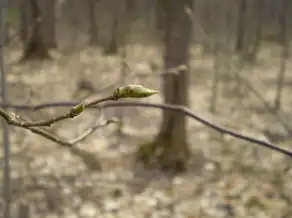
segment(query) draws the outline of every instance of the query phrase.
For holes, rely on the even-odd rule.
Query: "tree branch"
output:
[[[196,120],[201,123],[224,134],[230,135],[236,138],[244,140],[258,145],[264,147],[268,148],[291,157],[292,157],[292,151],[291,151],[276,144],[271,143],[241,134],[231,130],[225,128],[219,125],[213,123],[197,115],[192,112],[187,108],[181,106],[165,104],[152,103],[148,103],[133,101],[125,101],[121,102],[117,102],[105,103],[101,105],[92,105],[88,108],[98,108],[123,107],[138,107],[155,108],[165,110],[170,110],[182,113],[191,118]],[[20,105],[6,104],[0,103],[0,107],[5,108],[12,108],[20,110],[38,110],[47,108],[58,107],[71,107],[77,104],[74,102],[52,102],[50,103],[45,103],[32,106],[33,105]]]
[[[48,126],[50,126],[55,123],[66,119],[73,118],[80,114],[84,109],[96,104],[98,104],[107,101],[113,100],[117,100],[118,99],[113,96],[103,98],[86,102],[82,102],[73,107],[67,112],[61,115],[59,115],[53,118],[48,120],[34,121],[24,121],[20,120],[17,116],[14,116],[6,112],[2,109],[0,109],[0,116],[2,116],[7,122],[10,125],[27,128],[26,127]]]
[[[42,136],[65,147],[71,147],[75,144],[83,140],[88,136],[94,132],[98,127],[104,126],[117,121],[115,120],[109,120],[102,124],[96,124],[92,127],[86,131],[80,136],[75,139],[70,141],[66,141],[58,137],[39,127],[44,126],[49,126],[55,123],[66,119],[73,118],[77,116],[89,107],[95,106],[103,102],[109,101],[118,100],[122,98],[142,98],[150,96],[157,93],[157,91],[146,88],[140,85],[128,85],[115,88],[111,96],[106,97],[102,98],[89,98],[78,104],[73,105],[71,109],[66,113],[57,116],[51,119],[38,121],[28,121],[22,120],[16,115],[7,113],[4,109],[0,109],[0,114],[9,125],[20,127],[30,130],[32,132]]]
[[[102,98],[96,98],[94,97],[86,99],[72,107],[68,112],[50,119],[46,120],[36,121],[31,121],[33,122],[21,120],[18,116],[10,114],[6,112],[2,109],[0,109],[0,114],[6,121],[10,125],[26,128],[29,127],[46,126],[50,126],[55,123],[66,119],[73,118],[77,116],[81,113],[87,108],[107,101],[116,101],[123,98],[143,98],[148,97],[154,94],[158,93],[158,91],[146,88],[141,85],[125,85],[127,86],[122,86],[118,88],[114,89],[112,95]]]
[[[103,123],[99,123],[99,122],[94,125],[86,130],[79,136],[69,141],[70,144],[73,145],[74,145],[83,141],[98,129],[106,126],[112,123],[116,123],[119,122],[115,119],[111,119],[109,120],[104,120]]]
[[[230,130],[219,125],[211,122],[195,114],[187,108],[182,106],[163,104],[152,103],[136,102],[130,101],[128,102],[106,103],[101,107],[105,108],[112,107],[130,107],[128,106],[140,107],[155,108],[165,110],[169,110],[182,113],[187,116],[223,134],[231,135],[232,136],[236,138],[250,142],[273,150],[278,152],[290,156],[288,157],[292,157],[292,151],[291,151],[276,144],[275,144],[258,139],[245,135],[239,133],[232,130]]]
[[[95,124],[94,126],[86,130],[79,136],[74,139],[68,141],[52,134],[45,130],[39,127],[22,127],[26,129],[27,129],[36,134],[39,135],[43,136],[45,138],[58,144],[65,147],[70,147],[70,148],[86,139],[88,137],[98,129],[102,127],[104,127],[112,123],[114,123],[117,121],[115,120],[105,120],[104,123],[100,124],[100,123]]]

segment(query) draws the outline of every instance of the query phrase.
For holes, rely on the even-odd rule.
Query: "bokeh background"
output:
[[[292,82],[290,49],[292,16],[292,3],[288,0],[181,0],[9,0],[4,27],[0,32],[5,39],[3,51],[7,85],[7,103],[33,105],[47,102],[78,101],[92,95],[99,97],[107,96],[117,87],[127,84],[140,84],[153,89],[160,90],[160,94],[138,101],[157,103],[170,103],[187,105],[194,113],[224,127],[291,149],[292,120]],[[217,132],[195,121],[177,114],[172,115],[173,124],[166,122],[167,112],[151,108],[129,107],[113,107],[102,110],[87,110],[75,119],[59,122],[46,130],[67,139],[75,138],[100,118],[102,112],[104,120],[117,117],[122,121],[122,125],[113,124],[99,129],[72,149],[68,149],[24,129],[9,126],[9,145],[3,143],[0,164],[2,172],[5,168],[5,145],[10,147],[10,186],[6,185],[3,172],[0,185],[2,189],[0,214],[6,210],[7,196],[11,198],[11,217],[87,217],[138,217],[210,218],[227,217],[287,218],[292,216],[291,158],[265,148]],[[53,107],[41,110],[10,109],[9,111],[29,120],[48,119],[69,109]],[[157,158],[149,164],[141,156],[161,156],[142,147],[158,144],[167,155],[165,159]],[[174,67],[189,63],[188,72],[178,70],[178,75],[166,76],[165,65]],[[177,158],[181,152],[188,153],[188,157]],[[177,161],[184,165],[184,170],[177,166]],[[162,133],[164,141],[156,140]],[[8,5],[2,2],[2,9]],[[191,55],[185,56],[188,50]]]

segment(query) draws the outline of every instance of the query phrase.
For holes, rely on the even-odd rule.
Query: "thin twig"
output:
[[[84,133],[83,133],[79,136],[69,141],[70,144],[73,145],[74,145],[83,141],[96,131],[98,129],[106,126],[112,123],[116,123],[118,122],[114,119],[109,119],[111,120],[106,120],[102,122],[104,123],[97,123],[93,126],[84,131]]]
[[[16,115],[10,114],[3,109],[0,109],[0,116],[7,122],[4,122],[5,125],[9,124],[10,125],[25,128],[38,135],[40,135],[60,145],[67,147],[71,147],[83,140],[93,133],[97,129],[107,125],[114,122],[113,120],[109,120],[102,124],[103,125],[97,124],[93,126],[93,127],[86,131],[80,136],[73,140],[69,141],[62,139],[58,136],[56,136],[41,128],[41,126],[49,126],[55,123],[66,119],[73,118],[76,116],[86,108],[99,104],[103,102],[113,100],[117,100],[116,96],[112,95],[112,96],[102,98],[94,99],[87,99],[83,102],[72,106],[73,108],[66,113],[55,117],[51,119],[38,121],[28,121],[20,120]],[[82,106],[81,110],[77,107]]]
[[[128,102],[106,103],[101,107],[105,108],[110,107],[130,107],[128,106],[143,107],[154,108],[179,112],[215,130],[221,133],[233,136],[233,137],[247,141],[276,151],[283,154],[287,155],[292,158],[292,151],[291,151],[276,144],[275,144],[261,140],[245,135],[239,133],[232,130],[230,130],[219,125],[211,122],[195,114],[187,108],[182,106],[163,104],[152,103],[136,102],[130,101]]]
[[[117,102],[105,103],[101,105],[92,105],[91,108],[96,108],[100,109],[100,108],[125,107],[138,107],[155,108],[165,110],[170,110],[182,113],[187,116],[198,121],[199,122],[221,133],[233,136],[233,137],[247,141],[258,145],[264,147],[268,148],[291,157],[292,157],[292,151],[275,144],[261,140],[245,135],[236,132],[225,128],[217,124],[215,124],[195,114],[187,108],[182,106],[154,103],[150,103],[134,101],[124,101],[122,102]],[[6,104],[0,103],[0,107],[5,108],[9,108],[29,110],[36,110],[55,107],[71,107],[77,104],[75,102],[54,102],[50,103],[46,103],[33,106],[31,105],[18,105]]]
[[[67,112],[63,114],[47,120],[35,121],[23,121],[16,117],[6,112],[2,109],[0,109],[0,116],[2,116],[7,122],[10,125],[21,127],[29,127],[46,126],[50,126],[55,123],[66,119],[73,118],[79,114],[74,113],[74,108],[73,108]],[[112,100],[116,100],[114,96],[111,96],[91,101],[85,101],[83,104],[84,109],[96,104],[102,103],[103,102]]]
[[[66,141],[58,137],[39,127],[44,126],[49,126],[55,123],[66,119],[73,118],[77,116],[81,113],[87,108],[92,106],[97,105],[103,102],[114,100],[118,100],[122,98],[139,98],[148,97],[152,95],[157,93],[157,91],[146,88],[141,85],[125,85],[127,86],[122,86],[118,88],[114,89],[111,96],[106,97],[102,98],[98,98],[94,97],[86,99],[82,102],[72,107],[68,112],[50,119],[46,120],[32,122],[28,121],[24,121],[15,115],[7,113],[4,109],[0,109],[0,116],[2,116],[6,122],[4,122],[5,126],[7,124],[14,126],[21,127],[30,130],[30,131],[42,136],[61,145],[68,147],[72,147],[74,144],[71,142]],[[99,127],[96,125],[93,129],[89,130],[76,140],[74,141],[75,143],[83,139],[89,135],[95,130]],[[106,125],[112,122],[105,122]]]
[[[34,133],[38,135],[40,135],[47,139],[56,143],[62,146],[71,148],[72,147],[77,144],[83,141],[87,138],[98,129],[106,126],[112,123],[115,123],[116,121],[112,119],[108,120],[106,120],[101,124],[96,124],[92,127],[86,130],[79,136],[71,140],[68,140],[68,141],[58,136],[52,134],[45,130],[40,128],[41,127],[22,127],[29,130]]]
[[[4,109],[0,109],[0,114],[9,125],[20,127],[27,129],[34,133],[42,136],[60,145],[67,147],[71,147],[76,144],[83,140],[93,133],[95,130],[99,128],[107,125],[114,122],[113,120],[109,120],[102,124],[97,124],[93,126],[93,127],[86,131],[80,136],[73,140],[69,141],[64,140],[57,136],[56,136],[41,128],[38,127],[43,126],[49,126],[59,121],[75,117],[75,116],[79,114],[72,113],[72,109],[67,112],[67,113],[57,116],[54,118],[47,120],[37,121],[33,122],[27,121],[23,121],[18,118],[12,114],[7,113]],[[88,100],[83,103],[83,107],[86,108],[93,106],[106,101],[112,100],[116,100],[115,96],[111,96],[107,97],[98,99]],[[74,106],[73,109],[75,108]]]
[[[52,134],[45,130],[40,128],[41,127],[22,127],[26,129],[27,129],[36,134],[39,135],[43,136],[45,138],[58,144],[65,147],[71,147],[74,145],[72,144],[71,143],[66,141],[67,140],[62,139],[59,137]]]

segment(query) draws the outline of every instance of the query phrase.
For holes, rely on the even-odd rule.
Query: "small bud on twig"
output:
[[[84,111],[85,107],[84,103],[82,101],[81,103],[73,107],[70,111],[70,118],[73,118],[77,116]]]
[[[113,95],[117,100],[123,98],[144,98],[158,93],[158,91],[150,89],[147,88],[141,85],[125,85],[127,86],[122,86],[114,90]]]

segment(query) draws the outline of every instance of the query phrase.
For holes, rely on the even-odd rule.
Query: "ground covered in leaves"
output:
[[[139,145],[155,137],[161,120],[160,110],[136,108],[108,108],[103,112],[106,119],[123,116],[123,134],[119,134],[117,126],[111,125],[97,131],[78,146],[83,152],[73,152],[30,132],[17,128],[10,128],[12,156],[12,204],[17,205],[22,202],[29,203],[35,215],[41,217],[102,217],[106,218],[115,217],[139,218],[148,217],[202,218],[235,217],[279,218],[292,216],[291,174],[290,167],[291,159],[261,147],[220,134],[193,120],[189,120],[189,140],[193,155],[187,172],[176,176],[151,168],[146,168],[134,158]],[[157,49],[148,46],[136,45],[129,47],[127,61],[133,73],[121,80],[121,61],[119,57],[106,57],[97,49],[84,48],[71,54],[53,53],[53,61],[22,63],[16,62],[21,52],[16,48],[10,48],[6,53],[9,101],[18,104],[37,104],[43,102],[77,100],[82,99],[93,91],[104,97],[121,84],[138,83],[154,89],[160,90],[161,57]],[[236,80],[234,66],[239,66],[236,60],[221,60],[218,94],[217,111],[215,115],[209,112],[212,91],[213,56],[203,56],[194,48],[191,65],[190,107],[195,113],[233,130],[265,140],[274,140],[281,138],[287,138],[286,142],[278,141],[281,145],[289,147],[289,140],[282,123],[291,119],[291,75],[286,76],[283,92],[281,118],[273,112],[269,111],[253,93],[250,88],[239,88],[244,82]],[[249,65],[239,72],[241,76],[250,82],[266,101],[273,103],[280,60],[280,50],[276,48],[262,50],[254,67]],[[53,133],[69,139],[74,138],[99,118],[100,111],[89,110],[74,119],[61,122],[50,128]],[[62,108],[37,111],[10,111],[32,120],[37,120],[51,117],[66,110]],[[151,102],[162,102],[162,95],[156,95],[142,101]],[[287,61],[287,73],[292,69],[291,62]]]

